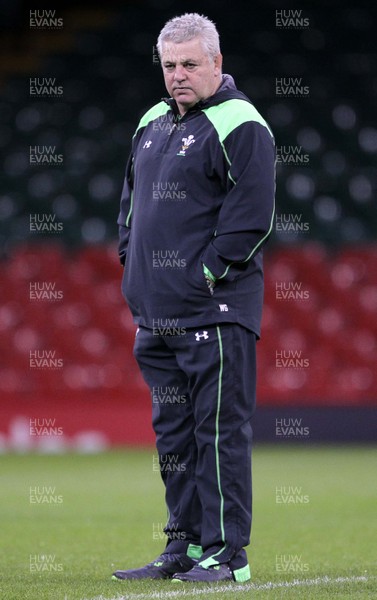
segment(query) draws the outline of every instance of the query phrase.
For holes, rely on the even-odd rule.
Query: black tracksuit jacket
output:
[[[142,118],[134,135],[131,154],[127,166],[118,221],[120,235],[119,252],[121,263],[125,266],[122,290],[137,324],[148,328],[169,329],[196,327],[225,322],[237,323],[260,335],[263,295],[262,249],[273,228],[275,181],[275,146],[271,130],[247,97],[237,89],[231,76],[223,75],[222,84],[213,96],[196,104],[181,119],[174,99],[165,99],[150,109]],[[216,282],[212,293],[207,284],[205,273]]]

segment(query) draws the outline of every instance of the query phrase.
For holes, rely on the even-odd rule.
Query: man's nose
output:
[[[174,74],[174,79],[178,81],[181,81],[185,79],[186,75],[186,73],[184,67],[180,65],[176,65],[176,66]]]

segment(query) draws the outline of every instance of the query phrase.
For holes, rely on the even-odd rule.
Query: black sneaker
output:
[[[233,575],[231,570],[227,564],[221,564],[210,567],[206,569],[198,564],[193,567],[190,571],[178,573],[174,574],[172,582],[207,582],[209,583],[228,580],[233,581]]]
[[[129,570],[119,570],[113,573],[112,578],[114,580],[157,579],[170,579],[174,574],[183,573],[193,568],[197,561],[182,553],[177,554],[169,553],[162,553],[157,559],[143,567]]]
[[[244,582],[250,580],[250,570],[249,565],[232,571],[228,563],[211,566],[207,568],[202,567],[199,562],[190,571],[173,574],[172,582],[176,583],[185,582],[207,582],[209,583],[223,581],[231,581]]]

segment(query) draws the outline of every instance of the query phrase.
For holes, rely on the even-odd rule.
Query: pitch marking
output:
[[[332,578],[325,576],[313,579],[295,580],[288,582],[269,582],[262,584],[224,585],[211,588],[207,587],[198,589],[183,589],[184,583],[177,591],[169,591],[137,594],[133,593],[127,594],[120,594],[111,598],[107,598],[102,595],[89,600],[165,600],[184,597],[188,597],[221,593],[267,590],[283,588],[307,587],[325,584],[335,585],[333,584],[367,582],[377,577],[356,576]]]

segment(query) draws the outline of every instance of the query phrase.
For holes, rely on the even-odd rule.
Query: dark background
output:
[[[140,116],[166,93],[155,47],[158,34],[167,19],[187,11],[205,13],[219,28],[225,71],[234,77],[238,87],[247,94],[274,130],[279,159],[277,167],[277,216],[307,226],[289,231],[276,227],[265,253],[266,275],[266,303],[262,341],[259,345],[259,404],[255,430],[262,439],[276,439],[275,420],[283,415],[286,419],[298,418],[311,429],[313,439],[373,439],[372,419],[377,401],[377,323],[376,170],[377,134],[375,111],[377,90],[376,9],[371,2],[301,2],[292,7],[282,2],[180,2],[151,0],[147,2],[108,2],[97,6],[87,2],[56,2],[34,6],[21,2],[0,2],[1,44],[0,73],[0,145],[1,149],[0,232],[2,293],[0,311],[1,338],[0,391],[2,395],[1,426],[6,445],[16,445],[14,429],[22,429],[31,417],[54,418],[63,424],[68,437],[90,428],[101,432],[108,443],[144,443],[153,440],[149,425],[149,398],[131,353],[134,327],[119,290],[121,275],[116,249],[118,206],[130,141]],[[63,368],[30,369],[30,351],[53,351],[64,363]],[[63,163],[52,166],[30,164],[30,146],[53,147]],[[64,20],[61,28],[30,28],[30,10],[55,11],[54,17]],[[30,231],[30,215],[51,215],[62,227],[62,232],[37,233]],[[30,78],[53,78],[62,95],[31,96]],[[62,296],[60,300],[33,301],[30,296],[30,284],[52,283]],[[299,352],[309,368],[277,369],[276,351]],[[308,298],[278,299],[275,286],[282,282],[305,291]],[[309,26],[276,27],[276,10],[288,19],[296,9]],[[283,98],[277,91],[277,78],[289,84],[300,81],[295,93]]]

